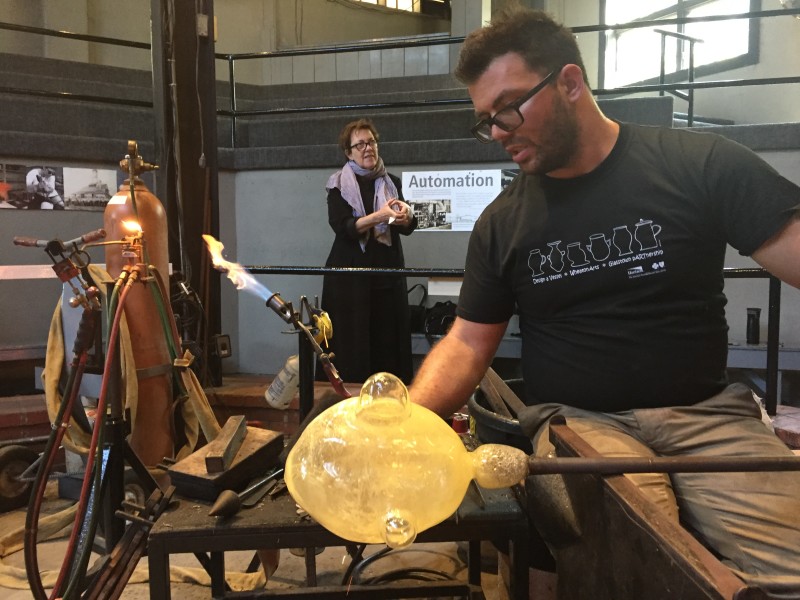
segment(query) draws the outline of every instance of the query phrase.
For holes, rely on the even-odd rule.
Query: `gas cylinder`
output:
[[[152,288],[158,284],[147,276],[154,273],[142,272],[140,282],[135,283],[127,297],[124,308],[138,380],[138,402],[130,440],[131,448],[148,468],[159,464],[164,457],[173,457],[174,443],[172,404],[173,395],[171,358],[159,308],[155,301]],[[136,142],[129,142],[129,155],[119,165],[130,176],[108,202],[104,214],[104,225],[108,241],[116,241],[132,234],[122,221],[135,221],[141,226],[144,249],[143,262],[156,268],[167,287],[169,278],[168,235],[166,212],[161,202],[136,174],[154,168],[138,156]],[[122,247],[118,243],[105,246],[106,270],[115,279],[129,261],[122,256]],[[164,308],[168,320],[173,319],[168,296]],[[131,175],[133,179],[133,193],[135,204],[131,197]]]

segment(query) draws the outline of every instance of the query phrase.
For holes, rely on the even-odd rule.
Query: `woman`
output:
[[[329,267],[404,268],[404,260],[400,235],[410,235],[418,225],[409,205],[402,201],[400,180],[386,171],[378,150],[378,133],[370,119],[360,119],[346,125],[339,136],[339,144],[348,160],[342,169],[333,174],[326,185],[329,223],[336,236],[326,263]],[[326,275],[323,282],[322,307],[329,313],[334,327],[330,347],[335,356],[334,363],[344,381],[360,383],[376,372],[390,372],[409,384],[413,373],[406,284],[406,277],[394,275]]]

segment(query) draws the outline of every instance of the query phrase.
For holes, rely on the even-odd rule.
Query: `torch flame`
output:
[[[120,223],[130,232],[133,233],[141,233],[142,229],[140,225],[137,221],[129,220],[124,220]]]
[[[260,297],[266,301],[273,295],[272,292],[256,280],[244,267],[237,263],[231,262],[223,258],[222,253],[225,246],[211,235],[203,234],[202,237],[206,243],[209,252],[211,256],[214,267],[221,272],[225,272],[227,276],[238,289],[249,291]]]

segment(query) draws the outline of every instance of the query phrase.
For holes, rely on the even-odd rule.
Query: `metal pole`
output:
[[[780,325],[781,281],[771,276],[769,280],[768,321],[766,369],[765,406],[767,413],[771,416],[777,415],[777,406],[779,401],[778,394]]]
[[[300,331],[298,336],[299,342],[299,418],[301,423],[312,409],[314,404],[314,364],[316,355],[310,341],[304,332]]]
[[[625,457],[591,458],[582,457],[566,458],[550,458],[530,457],[528,462],[529,474],[533,475],[546,474],[598,474],[607,475],[629,473],[727,472],[776,471],[800,471],[800,457],[789,456],[783,457]]]

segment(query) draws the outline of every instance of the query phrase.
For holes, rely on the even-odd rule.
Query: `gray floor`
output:
[[[366,579],[378,573],[407,568],[422,567],[434,570],[453,578],[466,580],[466,567],[458,555],[456,542],[431,544],[415,544],[407,549],[393,552],[377,560],[364,571],[362,577]],[[28,586],[25,572],[23,551],[9,553],[0,560],[0,599],[5,600],[29,600],[33,598]],[[305,581],[305,559],[283,549],[278,569],[267,584],[267,589],[302,587]],[[317,558],[318,585],[339,585],[350,561],[343,547],[326,548]],[[61,565],[67,538],[63,537],[39,544],[38,557],[40,573],[57,572]],[[141,561],[121,597],[126,600],[138,600],[150,598],[146,572],[146,557]],[[171,587],[172,597],[178,600],[211,599],[210,587],[197,583],[181,583],[173,580]],[[17,510],[0,515],[0,534],[5,536],[24,527],[26,510]],[[230,573],[243,573],[253,557],[253,552],[226,553],[226,570]],[[196,576],[205,576],[194,555],[171,556],[171,564],[185,568]],[[498,600],[497,575],[483,572],[482,581],[487,600]],[[51,493],[43,509],[43,514],[55,513],[69,505],[69,501],[59,499]],[[369,546],[364,555],[368,556],[379,550],[379,546]],[[494,558],[490,549],[485,547],[487,557]]]

